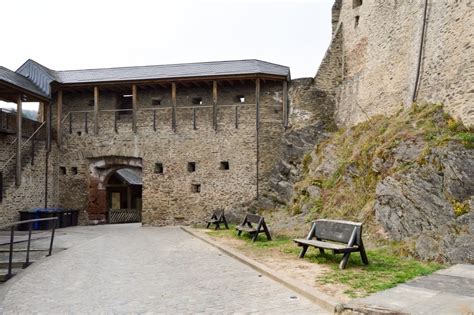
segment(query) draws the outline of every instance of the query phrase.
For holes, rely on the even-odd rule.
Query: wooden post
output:
[[[132,87],[132,106],[133,110],[132,115],[132,128],[134,133],[138,132],[137,131],[137,88],[135,84],[133,84]]]
[[[283,124],[285,129],[288,128],[288,115],[289,111],[288,104],[288,83],[285,79],[285,81],[283,81],[283,91],[282,95],[283,101],[282,107],[283,105]]]
[[[132,195],[131,187],[129,184],[127,187],[127,205],[128,209],[132,209],[132,198],[131,193]]]
[[[37,118],[39,122],[44,122],[46,120],[45,109],[45,103],[40,101],[38,109],[38,114]]]
[[[175,133],[177,128],[176,117],[176,109],[177,105],[176,98],[176,83],[172,83],[172,90],[171,94],[172,100],[172,128]]]
[[[46,148],[48,152],[51,150],[51,131],[52,125],[51,121],[52,111],[52,103],[50,102],[47,107],[46,119],[47,125],[46,123],[47,128],[46,135]]]
[[[256,90],[255,94],[256,102],[256,199],[259,199],[259,165],[260,161],[259,142],[260,118],[260,80],[258,77],[256,80]]]
[[[22,96],[18,94],[17,99],[17,124],[16,133],[17,137],[16,158],[16,185],[19,186],[21,185],[21,181],[22,165],[21,166],[22,156],[21,152],[22,140]]]
[[[57,141],[58,147],[61,147],[62,145],[62,115],[63,99],[63,95],[61,90],[60,89],[57,93],[57,101],[56,99],[57,107]]]
[[[217,130],[217,81],[214,80],[213,83],[213,128],[216,132]]]
[[[96,85],[94,88],[94,134],[97,135],[99,131],[99,122],[98,124],[99,118],[99,89]]]

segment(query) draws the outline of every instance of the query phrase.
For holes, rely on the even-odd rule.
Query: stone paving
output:
[[[433,314],[446,315],[451,314],[474,315],[474,265],[459,264],[434,273],[428,276],[418,278],[391,289],[376,293],[366,298],[356,299],[350,302],[347,306],[357,308],[363,306],[376,306],[404,313],[415,314]]]
[[[79,227],[71,229],[74,233],[64,233],[58,236],[57,245],[68,249],[33,265],[7,283],[0,291],[0,312],[4,314],[17,313],[172,313],[227,313],[318,314],[328,313],[316,305],[279,284],[224,254],[218,250],[175,227],[159,228],[142,228],[137,225],[117,225],[98,227]]]

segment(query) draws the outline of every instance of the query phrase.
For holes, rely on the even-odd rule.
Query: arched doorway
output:
[[[142,179],[142,171],[138,168],[121,168],[111,173],[108,177],[105,184],[106,189],[107,207],[107,213],[106,217],[107,223],[124,223],[141,222],[142,200],[142,188],[143,184]]]
[[[127,209],[133,209],[130,212],[138,213],[141,220],[141,193],[142,185],[137,185],[142,183],[142,175],[143,163],[142,158],[121,156],[102,156],[100,157],[90,157],[89,198],[87,210],[89,218],[93,223],[111,223],[115,220],[109,220],[112,206],[119,206],[125,214]],[[118,194],[112,195],[114,185],[123,185],[128,193],[128,189],[125,185],[130,185],[132,198],[130,204],[127,197],[124,192],[124,197]],[[115,201],[111,200],[115,197]],[[124,215],[125,217],[130,215]]]

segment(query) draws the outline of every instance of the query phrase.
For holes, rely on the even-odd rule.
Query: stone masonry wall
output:
[[[59,175],[58,184],[60,206],[81,209],[83,213],[87,210],[90,184],[97,179],[91,178],[91,164],[101,157],[141,158],[143,165],[143,223],[154,225],[202,223],[212,210],[234,203],[252,200],[256,195],[256,139],[255,84],[236,84],[218,87],[218,127],[216,132],[212,127],[212,87],[177,87],[177,132],[172,132],[171,125],[170,90],[162,88],[138,88],[138,130],[135,135],[131,129],[131,116],[122,114],[117,122],[117,134],[114,130],[114,113],[103,111],[116,108],[117,94],[100,91],[99,135],[93,135],[93,113],[88,114],[88,133],[86,133],[83,113],[73,113],[71,133],[69,133],[69,118],[63,124],[63,143],[56,168],[62,167],[66,174]],[[260,165],[260,186],[264,189],[268,174],[278,157],[279,141],[284,130],[282,120],[282,82],[261,82]],[[87,104],[93,95],[64,93],[64,115],[71,111],[90,111],[94,109]],[[192,97],[202,97],[203,105],[196,105],[196,130],[193,129]],[[155,174],[155,163],[162,163],[164,169],[163,174]],[[196,162],[196,171],[191,173],[187,169],[187,162]],[[192,184],[201,184],[201,193],[192,192]],[[222,161],[229,162],[230,170],[219,169]],[[236,100],[237,95],[245,97],[245,103],[240,105]],[[154,98],[161,98],[161,105],[151,106]],[[156,110],[156,131],[153,130],[153,110]],[[234,124],[238,105],[238,128]]]
[[[402,107],[411,105],[415,84],[423,21],[424,0],[411,1],[345,0],[337,0],[333,8],[333,39],[314,81],[328,83],[328,73],[332,78],[334,72],[342,72],[342,82],[334,89],[337,95],[336,99],[335,118],[338,125],[343,126],[353,125],[377,114],[393,114]],[[474,125],[474,67],[472,42],[474,41],[474,7],[471,1],[444,0],[440,1],[429,0],[425,39],[422,57],[418,97],[417,102],[443,102],[448,112],[468,125]],[[342,63],[335,62],[334,53],[342,58]],[[357,6],[358,1],[363,4]]]
[[[34,161],[31,165],[31,156],[27,153],[31,152],[31,146],[27,144],[24,148],[22,175],[22,186],[16,187],[14,179],[14,161],[9,164],[8,171],[4,176],[4,192],[3,200],[0,204],[0,225],[19,220],[19,210],[29,210],[40,207],[44,207],[45,203],[45,180],[46,150],[44,141],[38,141],[36,145]],[[53,150],[49,155],[48,184],[48,207],[53,207],[57,206],[57,181],[58,177],[56,165],[57,157],[57,151]],[[1,142],[2,151],[13,151],[15,147]]]

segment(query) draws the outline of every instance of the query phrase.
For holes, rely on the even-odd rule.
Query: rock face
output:
[[[417,237],[415,249],[420,258],[433,259],[455,263],[460,262],[474,263],[474,216],[472,212],[460,216],[456,219],[453,203],[469,204],[474,195],[474,150],[469,150],[458,144],[452,144],[446,147],[438,148],[426,158],[427,164],[410,169],[404,173],[386,177],[378,183],[376,190],[376,200],[374,208],[377,219],[392,239],[401,240],[413,237]]]

